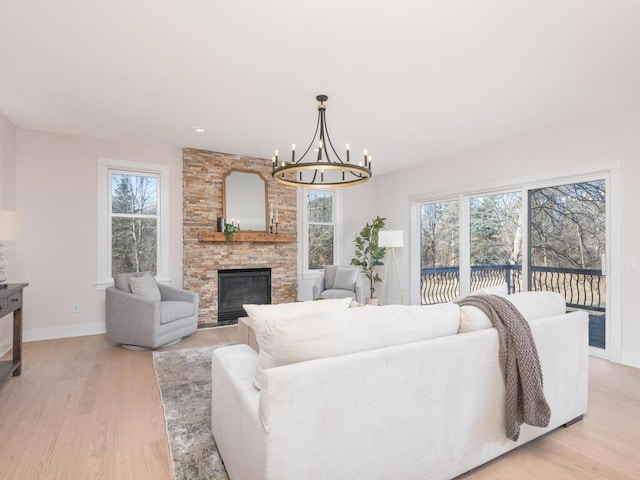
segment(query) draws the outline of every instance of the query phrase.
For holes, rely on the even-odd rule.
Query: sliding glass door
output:
[[[522,210],[521,191],[469,197],[470,278],[470,291],[476,291],[488,287],[506,284],[506,291],[512,293],[521,290],[522,248]]]
[[[604,179],[559,185],[529,190],[529,280],[530,290],[556,291],[564,296],[570,310],[579,309],[586,310],[590,316],[589,335],[589,345],[596,348],[606,349],[606,232],[607,228],[606,207],[606,183]]]
[[[606,349],[606,241],[607,237],[606,178],[597,178],[592,180],[534,186],[523,186],[517,190],[483,194],[460,195],[453,199],[419,204],[420,226],[420,300],[422,304],[447,302],[470,292],[494,287],[496,291],[518,292],[522,290],[558,292],[564,296],[569,310],[580,309],[588,311],[590,318],[590,346],[600,349]]]
[[[447,201],[427,203],[420,205],[420,221],[421,243],[420,251],[421,263],[421,287],[420,292],[422,304],[440,303],[446,302],[460,295],[459,268],[459,201],[455,199]]]

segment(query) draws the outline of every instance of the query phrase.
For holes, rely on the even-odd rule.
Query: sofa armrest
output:
[[[265,434],[258,417],[258,409],[260,393],[253,385],[258,354],[246,344],[223,347],[214,350],[212,354],[212,383],[211,420],[212,432],[217,445],[230,477],[236,480],[251,480],[265,478]]]
[[[318,276],[313,286],[312,297],[313,300],[318,299],[321,295],[321,293],[325,290],[324,279],[324,274],[322,271]]]

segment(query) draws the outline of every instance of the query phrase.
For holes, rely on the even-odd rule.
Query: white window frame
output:
[[[98,163],[98,228],[97,277],[96,286],[97,290],[103,290],[108,286],[113,284],[111,268],[111,213],[109,209],[111,201],[111,173],[123,173],[129,175],[155,175],[158,179],[157,194],[158,242],[156,279],[160,282],[169,282],[169,197],[170,167],[166,165],[99,158]]]
[[[461,227],[460,234],[460,295],[468,293],[470,281],[465,280],[470,269],[468,228],[462,226],[468,224],[469,198],[477,196],[518,190],[522,191],[523,225],[528,225],[529,219],[528,190],[561,184],[574,183],[603,179],[606,183],[607,228],[605,273],[607,277],[607,311],[606,346],[605,350],[589,347],[590,353],[594,356],[605,358],[620,363],[622,358],[621,298],[622,275],[621,268],[622,263],[621,242],[622,221],[621,217],[622,205],[622,169],[620,164],[614,161],[595,168],[577,168],[555,174],[545,174],[513,179],[509,181],[492,183],[466,191],[449,192],[438,196],[415,196],[410,199],[411,207],[410,296],[412,304],[420,304],[420,205],[424,203],[443,201],[459,198],[460,211],[459,220]],[[524,245],[528,245],[528,228],[524,228],[522,242],[522,285],[523,291],[529,290],[528,275],[529,251]]]
[[[333,225],[334,238],[333,239],[333,256],[334,264],[339,263],[340,255],[341,226],[342,210],[342,191],[339,189],[313,188],[302,188],[302,202],[303,209],[302,216],[302,257],[301,255],[303,278],[309,278],[316,277],[322,269],[309,269],[309,233],[308,208],[308,195],[310,192],[327,193],[331,193],[333,197],[332,223],[324,223],[327,225]]]

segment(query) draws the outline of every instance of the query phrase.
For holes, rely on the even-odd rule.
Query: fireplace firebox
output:
[[[243,304],[271,304],[271,268],[253,268],[251,269],[218,270],[218,325],[228,325],[237,323],[237,319],[247,315],[242,307]]]

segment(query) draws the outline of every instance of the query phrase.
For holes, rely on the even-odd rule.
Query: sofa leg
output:
[[[574,424],[583,420],[584,416],[585,415],[581,415],[569,421],[562,425],[562,426],[566,428],[569,427]]]

